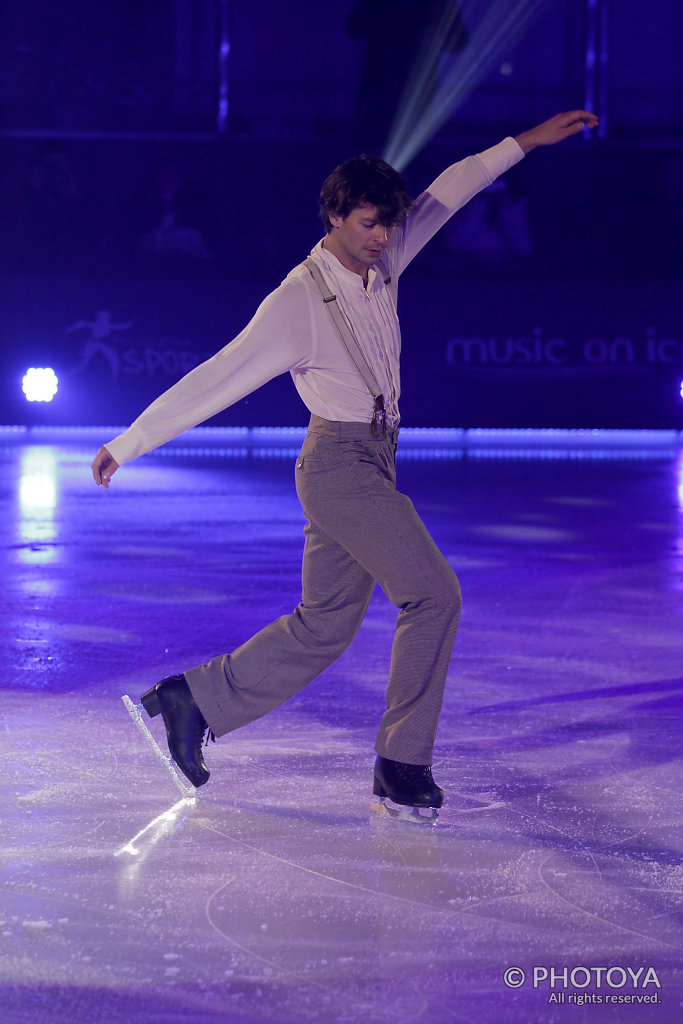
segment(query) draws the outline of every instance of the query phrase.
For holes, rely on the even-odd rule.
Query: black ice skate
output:
[[[208,726],[195,702],[183,674],[165,678],[141,697],[141,703],[148,715],[154,717],[161,713],[165,725],[169,750],[173,759],[180,770],[196,788],[208,782],[210,774],[204,762],[201,747],[203,738]],[[213,733],[209,731],[209,736],[215,740]]]
[[[378,755],[375,763],[373,792],[374,797],[371,809],[398,819],[411,821],[422,824],[436,824],[438,817],[438,811],[443,801],[443,791],[434,783],[430,765],[416,765],[395,761]]]

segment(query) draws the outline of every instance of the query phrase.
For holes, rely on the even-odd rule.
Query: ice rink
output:
[[[135,700],[156,681],[231,649],[298,601],[303,519],[293,485],[297,433],[202,433],[121,469],[108,492],[94,487],[88,465],[108,432],[44,435],[15,428],[0,433],[2,532],[2,829],[0,889],[0,1018],[3,1024],[263,1024],[531,1024],[582,1020],[668,1024],[682,1020],[681,923],[681,716],[683,681],[683,453],[679,436],[515,435],[409,434],[400,449],[399,479],[460,578],[465,603],[437,743],[434,776],[447,795],[436,827],[399,823],[370,812],[374,735],[381,713],[396,611],[378,590],[357,640],[335,665],[286,706],[206,749],[211,781],[187,798],[146,746],[120,699],[126,693]],[[149,726],[163,744],[160,718]]]

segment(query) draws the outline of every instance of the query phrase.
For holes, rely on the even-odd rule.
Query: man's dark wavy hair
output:
[[[387,227],[395,226],[403,220],[413,205],[402,176],[381,158],[364,154],[347,160],[335,168],[323,183],[320,195],[320,215],[327,233],[333,228],[328,215],[333,214],[346,218],[354,208],[366,205],[377,207],[381,224]]]

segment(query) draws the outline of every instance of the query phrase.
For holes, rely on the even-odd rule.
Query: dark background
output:
[[[357,4],[159,0],[97,4],[80,0],[24,0],[0,5],[0,132],[2,145],[0,227],[0,418],[4,423],[125,424],[172,382],[237,334],[263,298],[321,237],[315,202],[321,181],[335,164],[360,148],[380,148],[390,114],[368,118],[367,40],[349,32],[348,17]],[[599,135],[534,152],[452,222],[420,255],[402,279],[400,306],[404,334],[402,421],[411,426],[683,427],[683,334],[680,280],[683,267],[683,19],[679,1],[597,0],[598,29],[584,0],[546,0],[522,38],[499,51],[471,94],[403,170],[415,195],[446,165],[563,110],[583,105],[590,89],[603,126]],[[248,425],[299,425],[308,419],[287,375],[224,413],[215,422]],[[512,3],[462,2],[465,40],[442,58],[453,70],[477,60],[472,45],[478,19],[489,9],[505,11]],[[60,379],[59,395],[49,404],[25,403],[20,380],[28,366],[54,366]],[[411,3],[386,0],[386,55],[401,52],[396,27]],[[177,234],[161,238],[162,192],[174,183]],[[586,57],[597,30],[596,71],[586,71]],[[379,98],[392,69],[389,59],[376,86]]]

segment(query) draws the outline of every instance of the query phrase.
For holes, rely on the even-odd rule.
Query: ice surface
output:
[[[354,645],[325,675],[282,709],[206,749],[210,783],[186,795],[122,714],[121,693],[142,693],[157,680],[229,648],[298,601],[302,521],[286,459],[155,457],[125,467],[105,494],[88,479],[92,452],[63,447],[38,460],[7,444],[1,452],[2,625],[0,916],[0,1023],[46,1024],[551,1024],[582,1019],[613,1024],[672,1024],[681,1020],[681,643],[683,636],[683,494],[678,453],[638,459],[409,459],[399,464],[399,478],[462,580],[465,604],[438,737],[433,777],[446,793],[437,828],[419,828],[370,811],[375,730],[382,708],[395,611],[378,592]],[[560,1005],[547,983],[531,984],[533,966],[654,966],[661,984],[657,1004]],[[21,475],[39,466],[52,477],[47,502],[18,498]],[[155,717],[148,728],[167,763],[163,722]],[[519,966],[528,976],[519,988],[505,986],[503,972]],[[607,995],[593,980],[587,992]]]

